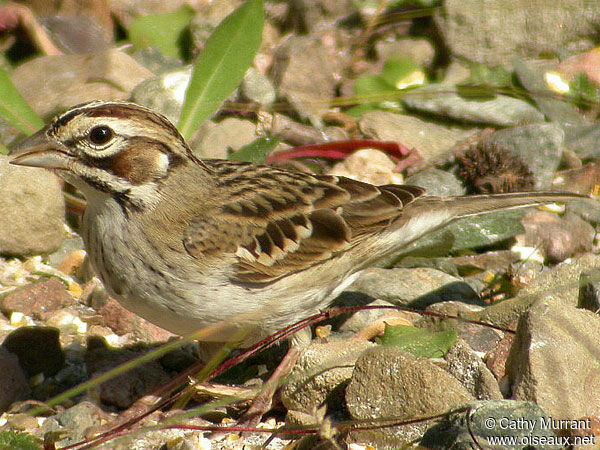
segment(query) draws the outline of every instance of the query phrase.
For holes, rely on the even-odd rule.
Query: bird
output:
[[[394,256],[421,237],[459,219],[498,210],[589,198],[576,193],[534,192],[464,196],[428,196],[422,187],[390,184],[378,186],[339,176],[307,173],[248,162],[198,158],[169,119],[145,107],[133,103],[116,101],[94,101],[74,106],[13,148],[11,164],[49,169],[80,190],[87,200],[81,233],[90,262],[109,293],[127,309],[161,327],[182,336],[214,324],[226,324],[218,334],[205,339],[224,343],[241,330],[248,330],[241,345],[248,345],[329,306],[332,301],[355,280],[361,270]]]

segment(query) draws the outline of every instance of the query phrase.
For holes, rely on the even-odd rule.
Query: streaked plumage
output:
[[[270,333],[326,307],[359,270],[391,256],[420,237],[461,217],[497,210],[581,198],[578,194],[526,193],[456,197],[426,197],[421,187],[392,185],[375,186],[342,177],[301,173],[243,162],[197,159],[172,124],[166,118],[138,105],[116,102],[93,102],[72,108],[16,148],[15,164],[49,168],[80,189],[89,201],[82,234],[91,260],[110,293],[132,311],[179,335],[189,333],[205,325],[227,320],[233,326],[251,329],[247,342]],[[226,335],[213,337],[218,341],[228,340]]]

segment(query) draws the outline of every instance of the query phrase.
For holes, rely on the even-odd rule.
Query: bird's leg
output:
[[[312,337],[310,328],[306,327],[294,334],[290,340],[290,346],[288,351],[278,366],[263,386],[261,390],[254,399],[251,405],[244,415],[238,421],[237,426],[251,427],[254,428],[260,423],[263,415],[271,409],[273,402],[273,398],[283,379],[290,374],[299,357],[301,352],[309,345]]]

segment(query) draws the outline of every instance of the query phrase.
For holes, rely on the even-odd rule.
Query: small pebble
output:
[[[519,255],[519,260],[524,261],[529,261],[543,263],[544,261],[544,257],[541,253],[538,248],[518,245],[515,245],[510,249],[510,251]]]
[[[60,264],[58,268],[60,271],[67,275],[74,275],[78,269],[82,265],[85,258],[86,254],[85,250],[75,250],[67,255]]]
[[[329,174],[333,175],[344,176],[360,181],[371,183],[376,185],[391,184],[403,184],[403,178],[401,174],[393,171],[396,165],[385,153],[375,149],[363,149],[355,152],[350,155],[345,160],[334,165]]]
[[[10,318],[10,324],[15,327],[27,326],[31,326],[35,325],[35,323],[31,317],[24,314],[20,312],[12,312]]]

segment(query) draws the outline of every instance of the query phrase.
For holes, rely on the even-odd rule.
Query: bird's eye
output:
[[[104,145],[110,141],[114,134],[111,128],[107,126],[96,126],[90,130],[89,135],[89,139],[93,144],[98,145]]]

